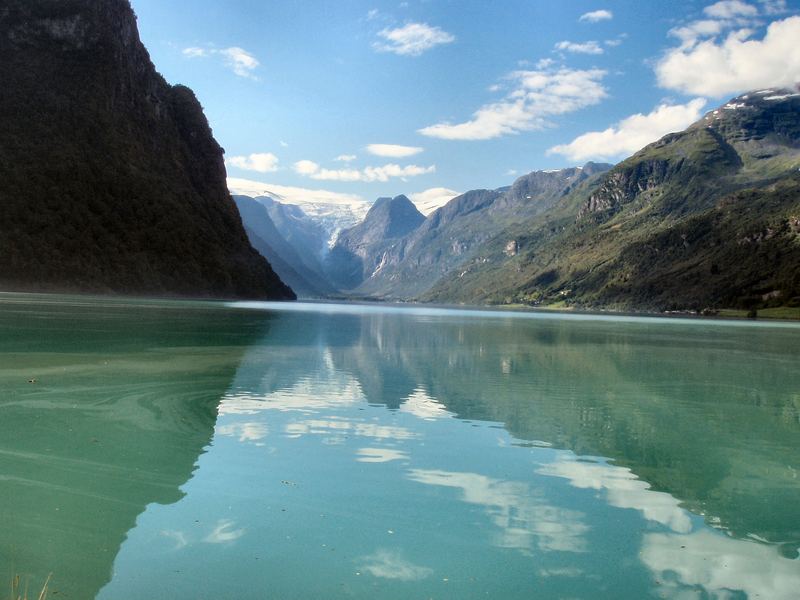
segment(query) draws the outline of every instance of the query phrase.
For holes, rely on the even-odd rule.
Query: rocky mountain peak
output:
[[[363,223],[365,232],[370,229],[370,238],[373,234],[379,234],[383,239],[400,237],[414,230],[424,221],[425,217],[405,195],[400,195],[393,198],[378,198],[369,211]]]

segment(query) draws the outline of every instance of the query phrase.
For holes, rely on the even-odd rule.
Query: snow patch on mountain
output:
[[[340,231],[355,225],[363,220],[371,205],[358,195],[296,187],[276,185],[240,178],[227,178],[228,188],[232,194],[243,195],[255,198],[268,197],[282,204],[297,206],[309,218],[324,228],[328,236],[327,245],[332,248]]]

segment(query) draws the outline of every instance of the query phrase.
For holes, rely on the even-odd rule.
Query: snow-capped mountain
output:
[[[250,180],[237,178],[228,178],[228,188],[232,194],[247,196],[253,198],[266,197],[285,205],[298,206],[308,218],[324,229],[328,248],[332,247],[340,231],[352,227],[363,220],[372,205],[359,196],[327,191],[266,184]]]

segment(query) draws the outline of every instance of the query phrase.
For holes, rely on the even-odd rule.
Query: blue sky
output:
[[[510,184],[519,173],[581,164],[590,159],[614,162],[669,131],[683,129],[706,111],[748,89],[795,84],[800,78],[800,0],[749,0],[697,1],[469,0],[348,1],[304,0],[132,0],[143,39],[159,71],[171,82],[193,87],[204,107],[218,141],[225,147],[229,176],[258,181],[280,189],[323,190],[371,200],[379,196],[426,192],[428,196]]]

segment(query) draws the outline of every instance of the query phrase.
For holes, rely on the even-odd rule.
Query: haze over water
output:
[[[800,476],[800,329],[797,325],[303,304],[237,304],[80,299],[73,297],[1,295],[0,306],[0,416],[0,575],[5,581],[20,572],[35,586],[53,572],[51,589],[64,598],[138,599],[197,598],[795,598],[800,585]]]

